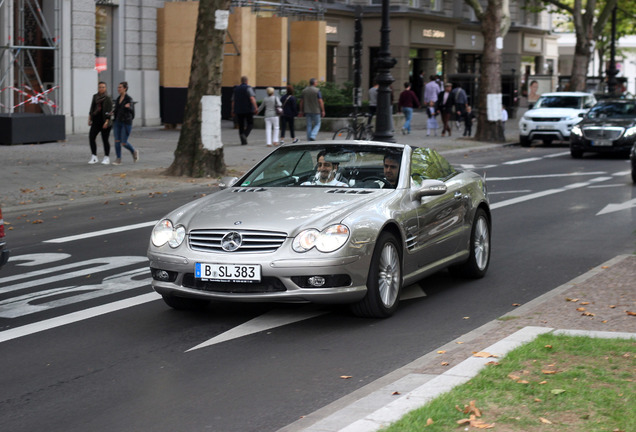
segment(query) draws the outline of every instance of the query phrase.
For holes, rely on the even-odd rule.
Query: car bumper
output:
[[[579,119],[565,123],[547,123],[543,124],[537,123],[527,123],[522,120],[519,125],[520,136],[530,140],[541,140],[548,139],[561,141],[565,141],[569,140],[571,128],[581,120]]]
[[[595,142],[575,135],[570,136],[570,149],[586,152],[616,154],[620,153],[624,154],[628,154],[636,142],[636,139],[619,139],[617,140],[604,142],[603,145],[599,145]]]
[[[153,253],[149,253],[153,289],[162,296],[172,296],[230,302],[253,302],[328,303],[332,304],[357,302],[366,294],[366,281],[371,257],[364,255],[341,256],[332,258],[288,259],[283,258],[261,263],[261,282],[237,282],[203,281],[194,277],[195,261],[181,257]],[[326,283],[322,286],[311,286],[308,279],[316,276],[324,278]],[[169,278],[160,278],[165,273]]]

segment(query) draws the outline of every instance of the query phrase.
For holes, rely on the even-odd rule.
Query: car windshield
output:
[[[550,96],[545,95],[541,96],[533,108],[569,108],[580,109],[582,104],[582,97],[576,96],[562,96],[558,95]]]
[[[636,103],[631,101],[617,101],[615,102],[607,102],[601,103],[593,107],[588,114],[588,118],[593,119],[601,119],[605,118],[610,119],[617,119],[632,118],[636,117]]]
[[[325,145],[315,144],[281,147],[272,153],[237,182],[235,186],[246,187],[317,187],[324,186],[346,188],[350,187],[361,188],[380,188],[395,187],[390,181],[390,172],[385,177],[385,163],[396,166],[398,171],[403,151],[402,147],[385,147],[365,145],[329,144]]]

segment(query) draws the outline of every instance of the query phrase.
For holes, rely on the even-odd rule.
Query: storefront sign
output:
[[[455,32],[454,28],[441,24],[433,23],[426,21],[428,22],[421,22],[418,26],[415,22],[411,27],[410,33],[411,35],[411,43],[430,44],[448,46],[454,45]]]
[[[541,53],[542,51],[542,39],[539,37],[533,37],[525,36],[523,42],[524,40],[523,47],[524,51],[528,52],[532,52]]]
[[[423,29],[422,32],[422,36],[426,38],[437,38],[441,39],[446,37],[446,33],[442,30],[432,29]]]

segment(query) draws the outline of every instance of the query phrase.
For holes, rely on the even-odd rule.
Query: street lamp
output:
[[[393,135],[393,126],[390,85],[395,81],[391,74],[390,70],[397,62],[396,58],[392,58],[389,49],[389,35],[390,31],[389,20],[389,0],[382,0],[382,8],[381,41],[379,56],[376,60],[377,74],[376,81],[379,85],[378,90],[377,113],[376,118],[376,130],[374,136],[374,140],[384,142],[395,142]]]
[[[614,7],[612,11],[611,32],[610,59],[610,63],[608,73],[608,93],[612,95],[615,91],[617,82],[616,77],[617,73],[616,64],[616,20],[617,6]]]

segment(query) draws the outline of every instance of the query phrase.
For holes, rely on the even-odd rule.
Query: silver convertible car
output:
[[[488,269],[490,258],[491,216],[485,180],[473,172],[454,169],[437,151],[407,145],[360,141],[331,141],[285,145],[276,149],[241,178],[228,180],[226,188],[176,209],[155,225],[148,250],[154,288],[169,306],[178,309],[198,307],[210,301],[233,302],[288,302],[349,303],[355,315],[380,318],[393,315],[398,305],[401,288],[443,268],[471,278],[482,278]]]

